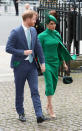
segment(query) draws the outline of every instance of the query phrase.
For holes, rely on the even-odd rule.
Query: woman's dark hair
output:
[[[52,15],[57,19],[58,19],[58,15],[56,11],[54,10],[52,10],[48,12],[50,13],[48,14]]]

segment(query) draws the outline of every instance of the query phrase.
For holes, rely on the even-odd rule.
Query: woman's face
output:
[[[54,21],[50,21],[50,22],[51,23],[47,24],[47,28],[51,30],[55,30],[56,26],[56,23]]]

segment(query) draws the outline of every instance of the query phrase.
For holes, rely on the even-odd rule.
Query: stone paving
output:
[[[27,120],[25,123],[23,123],[18,120],[18,116],[16,112],[14,102],[15,98],[15,94],[14,81],[12,80],[8,81],[4,81],[0,82],[0,131],[82,131],[82,73],[72,73],[71,76],[73,77],[73,81],[74,80],[72,84],[66,85],[62,83],[62,78],[59,77],[56,93],[53,97],[53,100],[54,110],[56,114],[58,120],[52,119],[49,121],[39,124],[37,124],[32,102],[30,95],[30,90],[29,90],[27,82],[26,81],[25,90],[25,96],[24,102],[25,112]],[[43,76],[40,76],[39,79],[39,88],[40,96],[42,104],[43,110],[44,115],[49,117],[46,111],[46,101],[44,80]]]

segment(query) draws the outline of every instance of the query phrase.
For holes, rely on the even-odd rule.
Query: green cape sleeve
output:
[[[62,42],[61,37],[59,33],[60,32],[55,31],[55,34],[56,38],[60,45],[59,46],[59,50],[62,54],[63,57],[66,62],[72,60],[76,60],[77,56],[76,58],[76,55],[71,56],[69,52]]]

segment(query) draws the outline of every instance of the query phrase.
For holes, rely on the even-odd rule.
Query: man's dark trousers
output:
[[[40,98],[38,91],[38,74],[35,63],[33,62],[34,63],[29,63],[29,62],[28,60],[24,60],[18,67],[14,68],[15,83],[16,89],[16,108],[17,112],[19,115],[24,113],[23,103],[24,97],[24,89],[25,81],[28,80],[29,88],[30,86],[31,96],[33,103],[35,111],[35,113],[37,117],[42,116],[42,111],[41,107]]]

